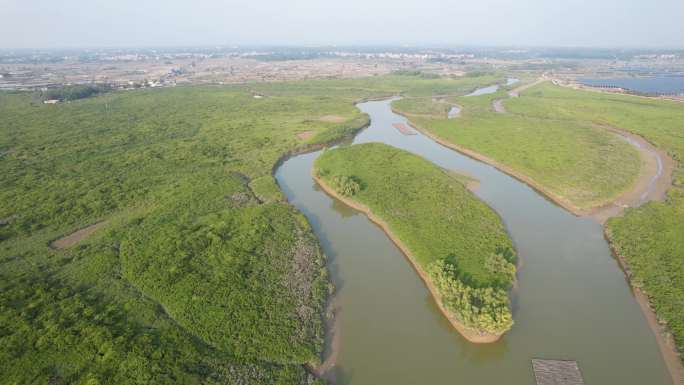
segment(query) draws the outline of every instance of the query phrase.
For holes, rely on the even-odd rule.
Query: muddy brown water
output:
[[[311,177],[312,163],[321,152],[299,155],[283,163],[276,173],[277,180],[291,202],[307,216],[329,259],[329,267],[336,287],[336,361],[328,375],[335,378],[337,384],[414,385],[418,384],[451,385],[534,385],[531,358],[566,359],[577,360],[587,385],[668,385],[672,383],[652,332],[603,236],[602,227],[590,218],[578,218],[552,203],[526,185],[491,167],[439,145],[422,134],[405,136],[392,127],[392,123],[406,123],[406,119],[391,112],[389,100],[358,104],[359,108],[371,116],[371,125],[355,137],[353,143],[383,142],[423,156],[438,165],[480,179],[477,195],[501,214],[519,255],[519,286],[511,293],[515,326],[499,341],[492,344],[471,344],[461,337],[441,314],[425,286],[404,256],[382,231],[362,214],[331,198],[318,188]]]

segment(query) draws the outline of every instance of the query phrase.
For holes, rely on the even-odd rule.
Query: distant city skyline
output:
[[[542,0],[513,1],[509,0],[448,1],[440,0],[348,0],[341,2],[315,0],[277,1],[197,0],[192,2],[173,0],[132,1],[66,0],[58,2],[43,0],[0,0],[0,49],[40,48],[143,47],[258,45],[395,45],[455,47],[464,46],[577,47],[614,48],[684,48],[684,26],[681,21],[684,10],[684,0],[661,0],[648,3],[640,0],[568,0],[561,2]]]

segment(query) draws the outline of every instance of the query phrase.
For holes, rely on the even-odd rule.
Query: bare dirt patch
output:
[[[503,99],[494,99],[492,103],[493,108],[496,113],[506,113],[506,110],[503,104]]]
[[[611,126],[602,126],[600,127],[616,134],[633,146],[639,152],[642,163],[639,175],[632,188],[608,204],[596,209],[591,215],[602,225],[608,218],[621,215],[627,207],[638,207],[651,200],[661,201],[665,199],[667,190],[672,185],[672,175],[674,168],[674,161],[667,152],[658,148],[639,135]]]
[[[520,93],[547,80],[546,78],[542,77],[530,83],[524,84],[509,91],[508,93],[508,97],[511,98],[519,97]],[[502,114],[507,112],[503,103],[504,99],[493,99],[492,104],[493,109],[496,113],[500,113]]]
[[[296,134],[297,138],[301,140],[307,140],[311,138],[314,135],[314,131],[305,131]]]
[[[77,244],[87,237],[89,236],[99,229],[107,225],[109,221],[102,221],[81,229],[75,232],[51,242],[50,247],[54,249],[63,249]]]
[[[346,121],[347,119],[341,116],[337,115],[324,115],[319,118],[320,121],[329,122],[340,123]]]

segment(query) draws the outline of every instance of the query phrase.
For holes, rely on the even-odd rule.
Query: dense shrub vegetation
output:
[[[360,184],[352,177],[341,175],[336,175],[329,179],[329,182],[332,188],[339,193],[344,196],[350,197],[357,193],[361,188]]]
[[[454,266],[443,260],[437,260],[428,266],[428,273],[432,281],[441,294],[444,305],[466,325],[490,333],[500,333],[511,328],[513,321],[509,308],[509,300],[505,289],[494,287],[475,287],[469,286],[457,278],[460,272]],[[515,265],[507,263],[515,272]]]
[[[368,79],[280,83],[230,87],[192,87],[108,93],[53,106],[32,103],[39,94],[0,92],[0,329],[0,384],[305,384],[313,380],[302,364],[315,364],[320,353],[323,306],[330,289],[323,259],[306,219],[285,202],[270,172],[282,156],[306,147],[350,135],[367,122],[367,117],[354,108],[352,101],[406,91],[428,93],[433,87],[458,91],[474,87],[479,79],[450,80],[389,77]],[[48,246],[50,241],[102,220],[105,227],[73,247],[57,251]],[[340,123],[320,120],[327,114],[344,118]],[[312,131],[314,135],[306,140],[296,137],[299,132]],[[255,91],[267,96],[258,100],[251,96]]]
[[[327,151],[315,161],[315,171],[318,177],[337,191],[350,180],[360,187],[352,194],[342,194],[370,208],[372,213],[386,222],[393,232],[410,250],[416,263],[428,274],[441,294],[444,305],[468,327],[489,333],[499,333],[510,328],[512,324],[507,291],[515,279],[515,258],[511,243],[497,214],[468,191],[462,181],[423,158],[383,144],[362,144]]]

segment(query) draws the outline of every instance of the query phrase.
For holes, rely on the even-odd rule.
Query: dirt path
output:
[[[324,115],[319,118],[320,121],[327,122],[340,123],[346,121],[347,119],[341,116],[337,115]]]
[[[506,113],[505,107],[503,105],[503,99],[496,99],[492,101],[492,106],[495,112],[498,113]]]
[[[539,84],[549,80],[549,79],[544,76],[542,76],[533,82],[521,85],[508,92],[509,97],[518,97],[520,93],[526,90]]]
[[[546,77],[541,77],[533,82],[521,85],[513,89],[508,92],[508,97],[510,98],[519,97],[519,94],[527,89],[537,85],[548,80]],[[493,110],[497,113],[505,113],[507,112],[503,104],[504,99],[493,99],[492,104]]]
[[[108,224],[108,221],[103,221],[91,225],[76,231],[68,235],[58,239],[50,242],[50,247],[54,249],[63,249],[77,244],[85,238],[89,236],[99,229],[103,227]]]

